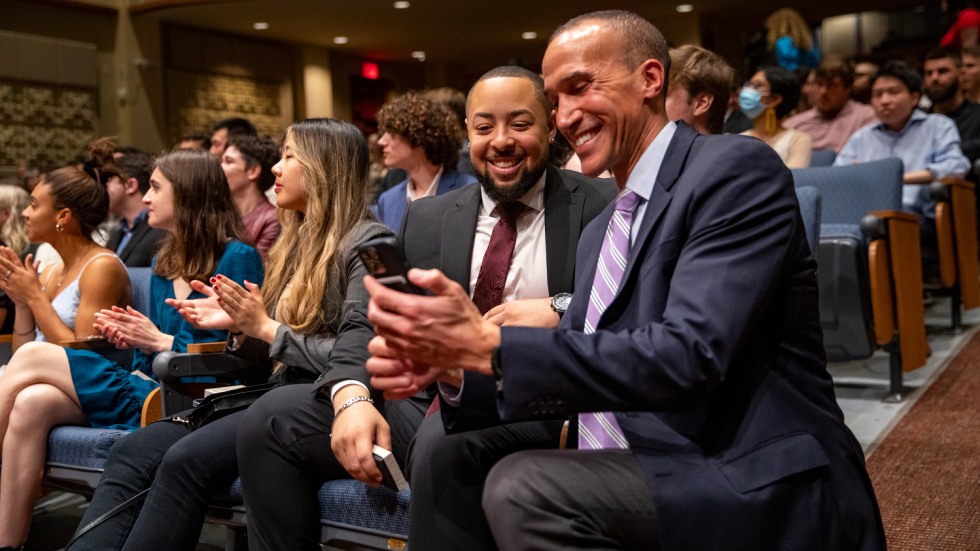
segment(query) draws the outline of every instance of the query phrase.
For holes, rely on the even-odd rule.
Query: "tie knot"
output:
[[[497,210],[501,219],[513,224],[526,207],[521,201],[506,201],[497,205]]]
[[[642,198],[632,191],[628,189],[624,189],[616,199],[614,209],[623,212],[633,212]]]

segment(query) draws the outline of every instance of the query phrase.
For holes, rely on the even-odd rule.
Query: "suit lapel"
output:
[[[610,312],[618,309],[623,297],[632,293],[624,291],[629,288],[636,267],[643,259],[654,229],[666,210],[673,196],[672,189],[679,177],[694,140],[699,135],[683,123],[678,123],[678,127],[669,145],[657,176],[655,185],[631,248],[631,253],[615,298],[603,313],[602,318]],[[578,282],[577,294],[585,293],[586,298],[591,291],[602,243],[613,211],[613,203],[590,223],[590,229],[594,229],[583,242],[581,253],[587,260],[581,275],[588,278],[587,282]],[[571,321],[579,328],[584,324],[588,300],[574,300],[573,305],[573,317]]]
[[[457,201],[456,206],[445,213],[441,230],[441,263],[443,271],[447,277],[460,283],[467,292],[472,292],[469,288],[470,279],[472,250],[481,198],[479,185],[473,185],[470,193],[467,193]]]
[[[562,290],[571,289],[573,285],[575,257],[584,203],[584,195],[570,192],[557,170],[549,165],[546,175],[544,198],[545,232],[547,256],[546,260],[549,295],[553,296]]]
[[[672,189],[678,179],[694,140],[699,135],[683,123],[678,123],[678,127],[668,147],[660,168],[652,194],[648,202],[644,216],[638,229],[631,250],[631,254],[624,272],[624,279],[620,285],[620,290],[625,286],[625,282],[630,276],[635,265],[643,259],[645,249],[654,229],[664,213],[673,195]]]

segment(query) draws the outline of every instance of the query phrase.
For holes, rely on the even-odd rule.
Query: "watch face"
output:
[[[572,297],[572,294],[563,293],[555,296],[553,300],[553,305],[556,311],[564,312],[567,311],[569,305]]]

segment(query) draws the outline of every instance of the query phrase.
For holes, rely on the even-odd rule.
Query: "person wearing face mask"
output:
[[[766,66],[759,69],[748,83],[744,85],[739,94],[739,106],[742,112],[753,121],[753,127],[741,134],[760,139],[772,147],[789,168],[803,168],[809,166],[812,149],[810,136],[800,131],[784,128],[783,121],[798,103],[800,92],[800,85],[795,75],[788,70],[772,66]]]

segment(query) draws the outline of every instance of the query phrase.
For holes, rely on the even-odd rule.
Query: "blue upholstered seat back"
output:
[[[821,225],[834,224],[858,225],[864,216],[871,210],[902,210],[902,184],[903,166],[901,160],[896,158],[891,158],[862,164],[842,166],[818,167],[792,170],[796,188],[809,186],[816,187],[819,191],[822,199],[821,216]]]
[[[818,167],[831,166],[836,158],[836,152],[833,150],[813,150],[811,154],[810,167]]]
[[[133,298],[133,308],[145,315],[149,315],[150,287],[150,283],[152,272],[152,268],[146,267],[128,267],[127,269],[131,283]]]
[[[796,192],[798,199],[807,239],[811,251],[815,253],[820,234],[820,227],[821,205],[822,199],[818,189],[811,186],[796,187]]]

